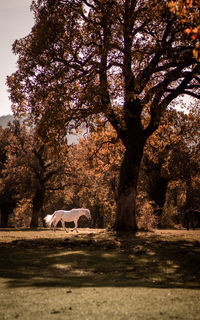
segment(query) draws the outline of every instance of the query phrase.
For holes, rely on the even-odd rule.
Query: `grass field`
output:
[[[59,230],[55,233],[47,229],[34,231],[28,230],[0,230],[0,320],[15,319],[25,320],[40,319],[44,320],[57,319],[114,319],[150,320],[161,319],[200,320],[200,230],[193,231],[179,230],[163,230],[146,233],[139,232],[133,237],[119,237],[105,230],[81,229],[79,233],[69,233]]]

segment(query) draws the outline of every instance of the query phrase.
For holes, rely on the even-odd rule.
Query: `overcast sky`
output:
[[[0,116],[4,115],[11,114],[11,103],[8,97],[7,87],[5,83],[6,81],[6,76],[12,74],[16,69],[16,64],[17,58],[12,52],[12,45],[15,40],[25,36],[30,32],[32,27],[34,24],[33,14],[30,10],[31,0],[0,0]]]

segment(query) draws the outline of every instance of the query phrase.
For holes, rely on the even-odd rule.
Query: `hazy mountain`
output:
[[[3,129],[7,126],[8,122],[12,122],[14,120],[14,116],[12,115],[7,115],[5,116],[0,116],[0,127],[1,125]]]

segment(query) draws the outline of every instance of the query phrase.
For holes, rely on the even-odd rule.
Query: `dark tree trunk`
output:
[[[7,228],[9,223],[9,215],[11,215],[16,206],[16,200],[11,199],[13,198],[7,198],[9,199],[2,200],[0,205],[1,207],[0,223],[0,227],[3,228]]]
[[[116,221],[114,226],[114,230],[121,232],[125,232],[134,233],[137,231],[136,214],[136,200],[138,179],[140,166],[143,152],[144,144],[140,136],[136,142],[133,138],[128,145],[125,152],[120,171],[120,179],[118,192],[117,203],[117,212]]]
[[[95,204],[93,207],[93,212],[95,213],[92,218],[92,226],[95,228],[104,228],[104,217],[101,213],[102,209],[101,211],[101,206],[99,204]]]
[[[30,227],[33,228],[37,228],[39,225],[39,219],[41,215],[43,205],[44,201],[44,197],[45,191],[42,189],[38,189],[35,194],[33,200],[32,218],[31,220]]]
[[[193,202],[194,204],[193,197],[193,190],[191,180],[189,176],[186,180],[186,197],[185,210],[192,209],[198,209],[196,208],[195,208]]]
[[[163,210],[164,205],[166,200],[166,195],[168,184],[168,179],[163,178],[159,176],[159,174],[153,178],[152,179],[150,183],[150,189],[149,191],[150,199],[154,201],[155,202],[154,215],[158,218],[158,222],[157,226],[160,227],[161,225]]]
[[[0,227],[3,228],[7,228],[8,226],[8,211],[3,208],[1,208],[1,214]]]

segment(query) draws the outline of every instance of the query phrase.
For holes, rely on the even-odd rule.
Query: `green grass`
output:
[[[67,234],[59,229],[55,234],[49,230],[32,231],[28,230],[0,230],[0,319],[23,319],[40,319],[44,320],[55,319],[109,319],[113,318],[118,319],[148,320],[161,319],[178,319],[183,320],[200,319],[200,230],[195,231],[163,231],[151,233],[140,233],[132,237],[118,237],[111,233],[100,230],[84,230],[78,234],[74,233]]]

